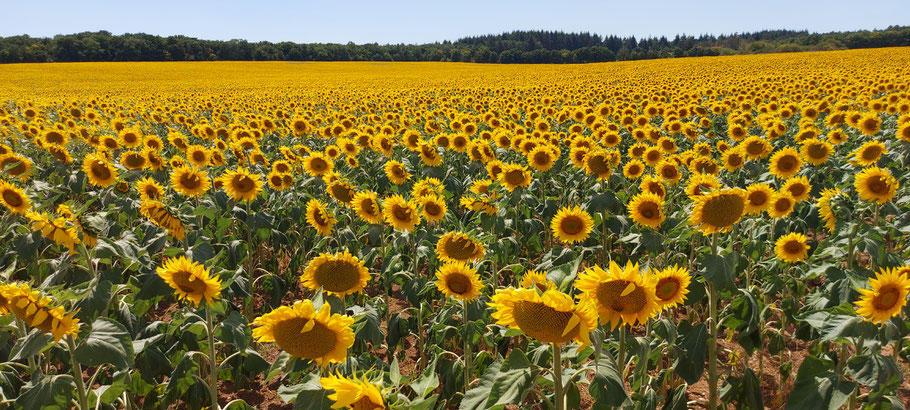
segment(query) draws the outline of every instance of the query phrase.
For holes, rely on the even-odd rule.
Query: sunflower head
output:
[[[669,308],[684,303],[689,292],[688,287],[691,282],[691,276],[686,268],[675,265],[654,273],[653,280],[655,287],[656,302],[660,308]]]
[[[551,222],[551,228],[554,235],[560,240],[566,243],[570,243],[582,242],[587,239],[593,229],[593,220],[589,213],[578,206],[561,208],[553,218]]]
[[[393,195],[385,200],[383,206],[383,213],[386,221],[396,229],[402,231],[409,232],[415,229],[420,222],[419,212],[414,201],[406,201],[399,195]]]
[[[534,270],[528,270],[522,277],[520,284],[522,288],[528,288],[535,289],[535,288],[541,292],[544,292],[550,289],[556,289],[556,284],[552,281],[548,279],[545,272]]]
[[[855,302],[857,314],[872,322],[881,324],[900,313],[903,308],[907,303],[907,297],[910,292],[910,278],[900,273],[898,269],[888,268],[882,268],[874,278],[870,278],[868,282],[869,288],[865,289],[859,289],[860,299]]]
[[[762,213],[770,204],[775,191],[768,184],[762,183],[755,183],[748,186],[745,191],[746,195],[745,212],[748,214],[757,215]]]
[[[320,383],[324,389],[335,391],[326,397],[334,402],[333,408],[348,408],[360,410],[382,410],[386,408],[384,400],[379,389],[365,379],[362,380],[345,378],[339,375],[328,375],[330,376],[320,378]]]
[[[484,245],[465,233],[457,232],[447,232],[437,241],[436,252],[440,259],[444,261],[461,262],[467,262],[477,260],[483,257],[485,250]]]
[[[203,300],[210,306],[215,299],[219,299],[222,288],[221,281],[217,278],[211,277],[207,269],[202,265],[189,260],[184,256],[177,258],[172,258],[165,262],[163,266],[157,268],[158,275],[171,287],[178,298],[188,300],[198,307]]]
[[[117,169],[103,156],[94,153],[86,155],[83,161],[82,169],[88,178],[90,184],[100,187],[107,187],[113,184],[117,178]]]
[[[27,325],[47,333],[51,333],[54,338],[55,342],[59,342],[64,336],[71,335],[75,336],[79,331],[79,319],[74,318],[75,312],[67,313],[63,306],[56,305],[52,299],[43,295],[39,291],[31,289],[28,284],[20,283],[14,283],[0,286],[0,299],[3,305],[1,310],[12,313]]]
[[[380,203],[379,204],[377,193],[370,191],[362,191],[355,194],[354,198],[352,201],[352,206],[358,217],[371,224],[378,224],[382,222],[383,215]]]
[[[257,173],[252,173],[241,167],[234,170],[227,170],[219,179],[223,190],[236,201],[248,201],[253,199],[262,191],[262,186],[261,175]]]
[[[173,188],[182,194],[192,198],[203,194],[210,188],[211,184],[206,171],[190,167],[178,167],[173,170],[171,174],[171,184]]]
[[[306,210],[306,219],[308,223],[316,229],[318,233],[324,236],[327,236],[331,234],[333,226],[337,221],[334,217],[334,215],[328,211],[326,205],[317,199],[313,198],[307,203]]]
[[[570,296],[555,289],[551,289],[540,293],[537,289],[517,288],[498,289],[493,296],[490,305],[494,310],[492,317],[498,324],[521,330],[527,335],[545,343],[558,344],[575,341],[583,346],[591,344],[589,334],[596,326],[597,319],[593,304],[590,299],[584,296],[576,304]]]
[[[483,286],[475,269],[462,262],[447,262],[437,270],[436,275],[437,280],[436,287],[445,294],[445,296],[467,301],[475,300],[482,292]]]
[[[808,250],[809,248],[806,243],[807,239],[805,235],[798,233],[790,233],[780,237],[775,243],[775,253],[778,259],[790,263],[796,263],[805,260],[808,254]]]
[[[29,198],[22,189],[17,187],[11,183],[0,179],[0,201],[10,212],[24,215],[31,207],[30,199]]]
[[[255,319],[253,324],[259,326],[253,329],[252,335],[260,342],[274,342],[284,351],[295,357],[312,360],[324,367],[331,363],[340,363],[345,361],[348,349],[354,344],[354,333],[350,326],[354,323],[354,319],[347,316],[332,314],[328,303],[322,305],[317,312],[311,300],[296,301],[293,306],[283,306]]]
[[[745,210],[746,192],[738,188],[733,188],[714,191],[696,198],[689,222],[704,234],[710,234],[727,231],[740,220]]]
[[[658,311],[658,305],[654,279],[652,275],[643,275],[638,265],[629,262],[623,268],[611,260],[608,272],[598,266],[586,268],[584,273],[580,274],[575,286],[591,299],[594,303],[600,316],[601,322],[615,328],[621,324],[627,324],[644,323]]]
[[[303,285],[314,290],[321,288],[331,294],[335,294],[342,297],[347,294],[360,292],[369,280],[369,272],[362,261],[345,250],[344,252],[333,254],[323,253],[309,263],[300,279]]]
[[[661,224],[665,220],[665,215],[663,209],[663,200],[658,195],[648,192],[643,192],[633,197],[628,204],[628,212],[629,216],[633,221],[641,226],[646,226],[655,229],[659,229]]]
[[[790,147],[785,147],[776,152],[770,159],[770,173],[775,176],[781,179],[787,179],[799,172],[802,165],[802,160],[796,150]]]
[[[863,170],[855,176],[854,186],[858,193],[861,199],[871,202],[876,202],[880,204],[884,204],[892,199],[896,193],[899,183],[891,174],[887,169],[880,168],[876,166],[872,166]]]

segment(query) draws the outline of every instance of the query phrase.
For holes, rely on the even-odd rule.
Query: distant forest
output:
[[[726,35],[714,35],[636,38],[611,36],[604,37],[591,33],[567,33],[555,31],[516,31],[509,33],[462,38],[456,41],[417,45],[341,44],[301,44],[289,42],[250,42],[243,40],[218,41],[179,36],[164,37],[146,34],[113,35],[106,31],[61,35],[50,38],[34,38],[26,35],[0,38],[0,63],[116,61],[259,61],[276,60],[299,61],[440,61],[490,63],[579,63],[704,56],[910,46],[910,26],[893,26],[883,30],[821,33],[787,30],[774,30]]]

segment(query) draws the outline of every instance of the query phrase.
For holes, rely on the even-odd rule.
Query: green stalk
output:
[[[218,410],[219,408],[217,390],[218,365],[216,357],[214,335],[214,327],[212,315],[208,306],[205,310],[206,314],[206,325],[209,348],[209,356],[210,368],[209,387],[212,403],[212,410]]]
[[[27,359],[30,374],[34,375],[36,371],[40,371],[40,367],[36,365],[35,356],[29,356]],[[28,330],[24,322],[20,319],[16,317],[15,321],[19,330],[21,334],[21,338],[25,338],[28,334]]]
[[[625,376],[624,372],[625,366],[626,329],[625,325],[621,325],[620,329],[619,338],[619,346],[617,354],[617,370],[623,373],[621,377]]]
[[[69,349],[72,363],[73,376],[76,383],[80,409],[89,409],[86,389],[82,375],[82,370],[81,365],[75,358],[75,351],[76,349],[74,337],[72,335],[68,335],[66,340],[68,349]]]
[[[468,321],[467,314],[467,301],[462,300],[463,313],[464,333],[463,339],[464,345],[464,368],[465,390],[465,395],[470,388],[472,372],[473,361],[471,344],[469,338],[467,325]]]
[[[555,391],[556,410],[565,410],[566,408],[564,387],[562,380],[561,346],[560,344],[551,344],[553,355],[553,375]]]
[[[709,391],[708,406],[709,410],[714,410],[717,408],[718,394],[717,381],[718,383],[717,362],[717,310],[718,298],[717,291],[711,282],[707,283],[709,302],[709,318],[708,329],[709,333],[708,350],[708,362],[709,366],[708,377]],[[718,234],[714,233],[711,240],[711,249],[712,255],[717,255],[717,246]]]

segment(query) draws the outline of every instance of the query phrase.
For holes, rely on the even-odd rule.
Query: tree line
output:
[[[557,31],[517,31],[501,34],[467,37],[456,40],[417,45],[409,44],[304,44],[289,42],[251,42],[236,39],[227,41],[205,40],[184,36],[159,36],[142,33],[115,35],[105,31],[60,35],[50,38],[36,38],[25,35],[0,38],[0,63],[122,61],[261,61],[275,60],[296,61],[440,61],[486,63],[580,63],[724,55],[910,46],[910,26],[892,26],[883,30],[818,33],[789,30],[773,30],[725,35],[678,35],[671,39],[662,36],[638,39],[634,37],[602,36],[591,33],[568,33]]]

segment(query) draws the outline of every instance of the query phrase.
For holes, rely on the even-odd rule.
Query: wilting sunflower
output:
[[[663,201],[658,195],[648,192],[644,192],[636,195],[629,201],[628,208],[629,217],[636,223],[642,226],[647,226],[653,229],[659,229],[661,224],[665,220],[665,215],[663,209]]]
[[[541,292],[544,292],[550,289],[556,289],[555,283],[547,278],[547,276],[545,272],[534,270],[528,270],[522,277],[519,285],[523,288],[537,289]]]
[[[771,198],[770,203],[766,209],[769,215],[773,218],[778,219],[788,215],[793,211],[796,201],[789,192],[781,190],[775,193]]]
[[[465,262],[477,260],[482,258],[486,249],[483,244],[475,240],[470,236],[464,233],[458,232],[448,232],[438,239],[436,247],[436,252],[439,258],[444,261],[461,262]]]
[[[775,243],[775,253],[778,259],[790,263],[796,263],[805,260],[808,254],[808,247],[806,243],[807,239],[805,235],[798,233],[789,233],[789,234],[779,237]]]
[[[292,356],[304,359],[309,359],[324,367],[331,363],[341,363],[345,361],[348,349],[352,346],[355,338],[351,326],[354,322],[353,318],[338,314],[331,314],[329,304],[325,302],[317,312],[311,300],[296,301],[293,306],[282,306],[254,320],[253,324],[259,326],[253,329],[252,335],[260,342],[275,342],[278,347]]]
[[[547,290],[541,294],[535,289],[519,288],[509,288],[496,290],[489,305],[494,310],[492,317],[498,324],[523,331],[527,335],[545,343],[558,344],[565,343],[573,340],[583,346],[591,344],[589,333],[597,326],[597,318],[591,298],[583,296],[576,305],[570,296],[555,289]]]
[[[894,196],[899,186],[899,182],[894,178],[888,170],[875,166],[864,169],[855,176],[854,186],[858,193],[861,199],[870,202],[875,202],[883,204],[891,200]]]
[[[745,189],[746,193],[746,198],[745,211],[747,214],[758,215],[767,209],[775,192],[768,184],[762,183],[755,183],[750,185]]]
[[[201,264],[189,260],[184,256],[177,258],[172,258],[166,261],[163,266],[157,268],[157,273],[173,290],[178,299],[188,300],[198,307],[203,300],[210,306],[215,299],[219,299],[222,288],[221,281],[215,277],[211,277],[208,270]]]
[[[30,209],[31,205],[29,198],[23,190],[8,182],[0,179],[0,202],[13,213],[24,214]]]
[[[907,303],[907,297],[910,292],[910,278],[899,273],[898,269],[882,268],[875,277],[869,279],[868,284],[871,289],[858,289],[861,298],[855,302],[857,314],[874,323],[884,324],[884,322],[899,314]]]
[[[704,234],[711,234],[726,231],[740,220],[745,210],[746,196],[746,191],[738,188],[716,190],[696,198],[689,222]]]
[[[828,188],[823,190],[817,204],[819,216],[824,222],[826,229],[833,234],[834,232],[836,221],[835,215],[831,203],[834,197],[841,194],[840,190],[836,188]]]
[[[643,324],[658,311],[658,305],[654,279],[649,276],[643,276],[638,265],[628,262],[623,269],[612,260],[609,265],[609,272],[596,265],[592,268],[586,268],[584,273],[578,276],[575,286],[593,301],[600,317],[601,324],[608,325],[614,329],[622,324],[633,325],[637,322]]]
[[[0,285],[0,295],[5,303],[4,310],[8,310],[27,325],[47,333],[51,333],[55,342],[59,342],[64,336],[71,335],[75,336],[79,330],[79,320],[75,318],[75,312],[67,313],[63,306],[56,306],[52,299],[42,295],[39,291],[31,289],[28,284],[19,283]]]
[[[462,262],[447,262],[437,270],[436,275],[437,280],[436,287],[445,294],[446,297],[452,297],[459,300],[471,301],[476,299],[482,292],[483,286],[475,269]]]
[[[236,201],[248,201],[253,199],[262,191],[262,186],[261,175],[257,173],[252,173],[241,166],[234,170],[228,170],[219,178],[223,190]]]
[[[421,213],[426,220],[432,223],[441,222],[445,217],[447,210],[447,206],[444,198],[438,195],[429,195],[416,198],[420,206]]]
[[[380,391],[373,385],[365,380],[349,379],[334,375],[320,378],[320,383],[324,389],[335,391],[325,397],[334,402],[331,408],[336,409],[343,408],[347,408],[359,410],[381,410],[386,408],[385,403]]]
[[[588,212],[577,206],[571,207],[564,207],[560,209],[551,221],[551,229],[554,235],[560,240],[566,243],[571,243],[582,242],[588,238],[593,229],[593,220]]]
[[[462,206],[472,211],[482,211],[488,215],[495,215],[498,211],[498,207],[491,202],[488,198],[475,196],[463,195],[459,201]]]
[[[386,198],[383,204],[383,213],[385,221],[392,225],[395,229],[406,232],[412,231],[420,222],[420,216],[414,201],[405,201],[401,195],[394,195]]]
[[[96,153],[92,153],[85,156],[82,166],[82,169],[87,176],[90,184],[100,187],[107,187],[113,184],[117,178],[117,170],[113,165],[103,157]]]
[[[524,165],[513,163],[508,164],[504,164],[500,176],[503,183],[508,191],[511,192],[518,187],[529,187],[532,179],[531,173]]]
[[[191,197],[195,197],[203,194],[210,188],[211,184],[206,171],[195,168],[187,167],[180,167],[174,169],[170,175],[171,185],[174,189],[184,195]]]
[[[154,224],[159,227],[167,230],[168,234],[181,241],[185,236],[185,232],[184,227],[178,218],[171,212],[167,208],[163,203],[155,200],[143,200],[140,206],[140,213],[148,219]]]
[[[781,190],[789,192],[795,201],[800,202],[808,199],[812,188],[806,176],[802,176],[800,177],[792,177],[786,180],[781,189]]]
[[[366,222],[373,224],[379,224],[382,222],[383,218],[382,210],[376,193],[371,191],[362,191],[357,193],[356,193],[352,202],[352,206],[358,216]]]
[[[136,188],[142,201],[155,200],[161,199],[164,195],[165,190],[163,186],[149,176],[136,182]]]
[[[332,233],[333,226],[337,221],[332,213],[328,212],[325,204],[314,198],[307,203],[306,210],[306,219],[308,223],[316,229],[318,233],[324,236],[328,236]]]
[[[400,162],[393,160],[391,160],[385,164],[384,168],[385,174],[392,183],[396,185],[400,185],[407,181],[412,175],[412,174],[407,171],[404,165]]]
[[[74,246],[80,243],[77,228],[68,224],[66,218],[60,217],[53,219],[45,213],[40,213],[28,212],[26,215],[32,223],[31,229],[37,232],[41,232],[43,236],[57,244],[64,246],[68,249],[71,254],[74,253]]]
[[[655,286],[655,294],[657,298],[656,302],[661,309],[669,308],[684,303],[689,292],[688,287],[691,282],[691,276],[686,268],[674,265],[654,273],[653,278]]]
[[[344,252],[332,254],[323,253],[309,263],[300,278],[301,283],[308,288],[315,290],[321,288],[331,294],[335,294],[341,297],[348,294],[361,292],[369,279],[369,272],[362,261],[345,250]]]

